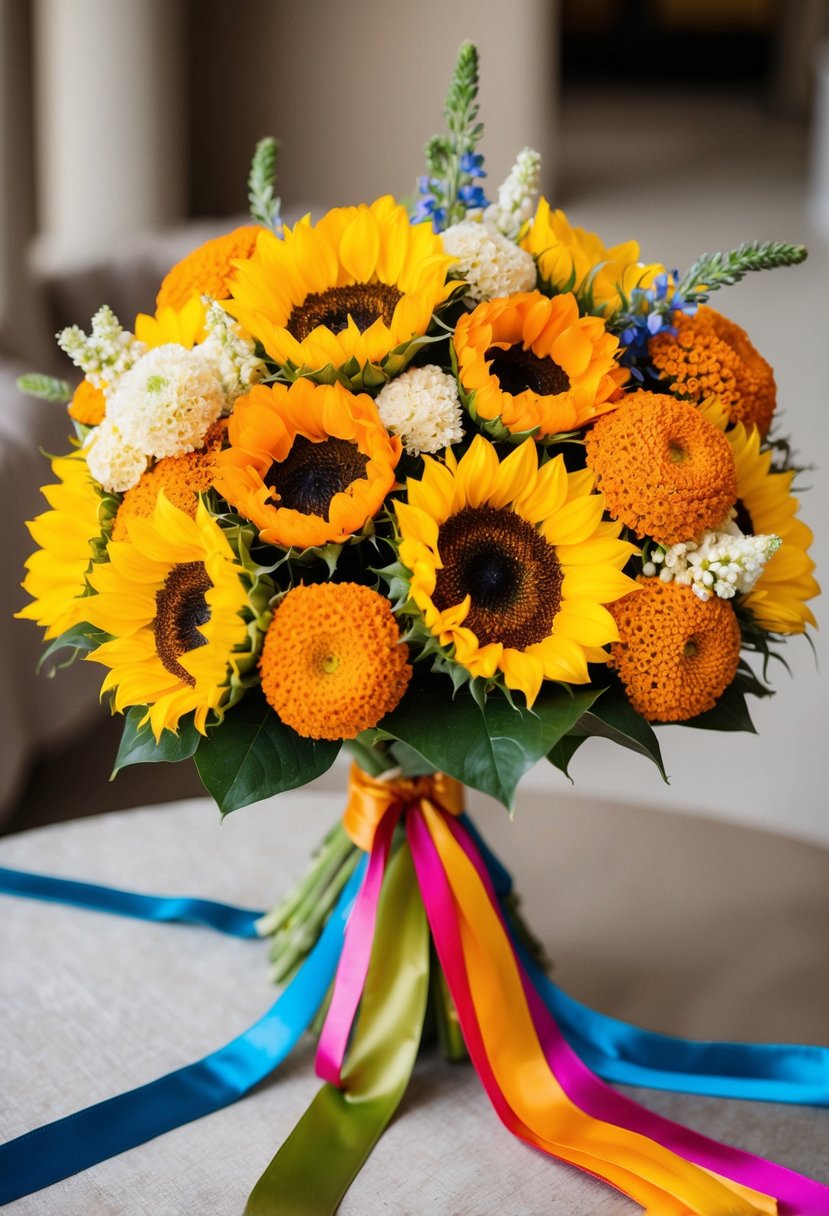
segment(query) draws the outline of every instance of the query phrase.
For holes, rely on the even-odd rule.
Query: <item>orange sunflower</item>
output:
[[[453,261],[429,223],[411,225],[405,210],[387,195],[372,204],[332,209],[314,226],[308,216],[284,232],[283,240],[264,230],[253,255],[237,268],[229,285],[234,300],[225,307],[258,339],[275,361],[295,375],[311,375],[331,369],[352,388],[376,387],[401,371],[412,358],[430,326],[433,313],[459,285],[445,280]]]
[[[698,403],[710,395],[717,395],[727,409],[730,421],[756,425],[763,437],[770,427],[776,404],[776,386],[772,368],[755,349],[744,330],[708,306],[701,306],[693,317],[675,313],[675,335],[664,331],[651,338],[648,347],[651,361],[656,371],[667,383],[675,396]]]
[[[395,481],[395,467],[402,451],[401,442],[384,429],[373,401],[365,394],[351,394],[338,383],[322,386],[302,378],[291,385],[256,386],[236,403],[228,428],[230,446],[218,456],[214,484],[227,501],[258,527],[262,540],[287,548],[304,548],[342,542],[359,532],[378,511]]]
[[[742,637],[731,603],[715,596],[703,602],[689,586],[663,582],[657,578],[640,577],[638,591],[619,600],[609,607],[619,629],[619,641],[611,645],[611,662],[618,672],[634,709],[649,721],[663,722],[686,721],[710,709],[736,676]]]
[[[334,740],[349,739],[374,726],[400,702],[412,675],[407,646],[403,642],[388,599],[368,587],[351,583],[326,583],[294,587],[282,599],[266,634],[260,664],[263,694],[282,720],[304,737]]]
[[[640,536],[649,535],[660,544],[671,545],[692,539],[722,523],[737,498],[737,484],[734,458],[726,436],[691,404],[668,396],[639,390],[625,397],[616,411],[599,419],[585,439],[587,464],[597,474],[609,513]]]
[[[499,425],[511,434],[531,433],[537,438],[578,429],[615,406],[628,373],[616,363],[619,339],[607,332],[599,317],[580,317],[575,296],[565,293],[550,299],[534,291],[485,302],[457,322],[454,339],[459,379],[468,396],[468,404],[474,418]]]

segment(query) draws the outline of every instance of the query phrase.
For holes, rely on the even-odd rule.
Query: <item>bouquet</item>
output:
[[[202,245],[168,272],[154,311],[125,328],[107,307],[57,339],[83,377],[78,385],[30,375],[22,387],[68,405],[76,436],[70,452],[54,459],[47,511],[29,526],[39,547],[27,564],[25,617],[44,627],[48,658],[81,656],[107,669],[102,688],[125,723],[116,766],[191,758],[223,813],[313,780],[345,745],[355,757],[344,824],[331,830],[305,879],[259,926],[271,936],[275,979],[305,985],[325,945],[332,957],[306,1026],[333,983],[316,1061],[326,1086],[251,1196],[249,1212],[293,1211],[287,1197],[311,1186],[311,1143],[332,1145],[331,1179],[317,1185],[314,1212],[331,1212],[404,1092],[429,1001],[448,1055],[469,1054],[504,1123],[529,1143],[606,1179],[654,1212],[769,1212],[769,1192],[803,1212],[829,1211],[825,1189],[660,1120],[608,1089],[578,1060],[564,1011],[511,895],[509,879],[462,811],[464,784],[511,805],[520,776],[544,756],[565,774],[576,750],[595,734],[662,762],[653,723],[750,729],[747,696],[768,696],[767,667],[787,637],[815,624],[808,602],[818,591],[793,483],[799,471],[777,422],[775,375],[744,332],[707,301],[750,272],[799,263],[801,246],[754,242],[697,260],[685,273],[641,261],[636,241],[609,247],[538,197],[539,155],[526,147],[493,198],[487,198],[477,102],[477,52],[462,46],[444,108],[448,131],[426,144],[427,170],[408,205],[389,196],[284,225],[275,193],[276,141],[259,142],[249,178],[252,223]],[[404,1009],[377,1063],[376,1029],[389,1002]]]

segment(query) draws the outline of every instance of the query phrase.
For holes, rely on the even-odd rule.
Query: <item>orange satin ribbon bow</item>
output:
[[[463,800],[464,787],[461,783],[441,772],[428,776],[413,778],[391,776],[387,779],[369,777],[355,762],[351,769],[349,785],[349,798],[343,818],[343,827],[353,843],[366,852],[370,852],[379,823],[389,811],[396,809],[401,811],[411,806],[427,804],[455,817],[461,815],[464,811]]]

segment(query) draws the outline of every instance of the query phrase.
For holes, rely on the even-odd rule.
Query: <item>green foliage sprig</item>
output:
[[[723,286],[731,285],[741,280],[747,273],[799,264],[807,257],[807,247],[783,242],[764,242],[752,241],[742,243],[738,248],[726,252],[701,255],[692,265],[680,283],[679,294],[685,298],[692,298],[699,303],[705,301],[711,292]]]
[[[66,381],[49,375],[38,373],[26,373],[17,378],[16,384],[19,391],[29,396],[59,404],[65,404],[71,400],[72,390]]]
[[[248,197],[250,205],[250,213],[253,220],[279,235],[282,227],[281,214],[281,199],[275,195],[275,186],[277,178],[276,167],[280,145],[274,137],[268,136],[258,140],[252,160],[248,181]]]
[[[444,107],[444,115],[448,130],[447,134],[434,136],[427,142],[425,150],[428,175],[420,184],[421,195],[415,214],[417,219],[432,218],[437,231],[461,221],[469,208],[486,205],[481,189],[474,185],[475,179],[483,176],[482,157],[474,152],[483,134],[483,124],[477,121],[478,111],[479,62],[477,48],[470,42],[464,42],[460,47]]]

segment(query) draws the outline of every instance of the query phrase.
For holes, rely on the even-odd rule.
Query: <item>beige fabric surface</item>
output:
[[[517,877],[530,921],[557,963],[557,979],[572,994],[617,1015],[658,1029],[701,1036],[829,1042],[829,852],[787,840],[699,819],[533,794],[520,796],[514,822],[484,799],[472,799],[476,820]],[[262,946],[183,926],[159,926],[32,901],[0,897],[3,928],[0,975],[2,1013],[0,1135],[3,1139],[162,1074],[223,1045],[261,1015],[272,1001]],[[207,800],[123,812],[29,832],[0,841],[0,864],[161,893],[195,894],[257,907],[276,899],[301,870],[313,844],[341,810],[341,795],[310,789],[238,812],[223,822]],[[607,1187],[519,1144],[499,1124],[472,1070],[427,1055],[419,1064],[403,1106],[340,1207],[344,1216],[380,1213],[411,1214],[619,1216],[639,1209]],[[308,1042],[252,1097],[5,1208],[11,1216],[241,1214],[250,1189],[317,1089]],[[829,1111],[630,1090],[647,1105],[715,1136],[829,1182]]]

